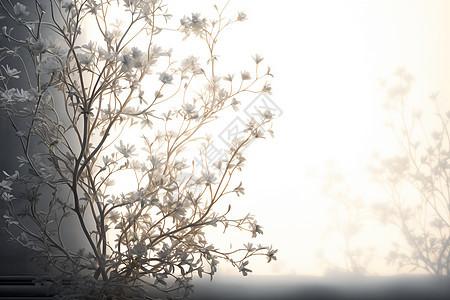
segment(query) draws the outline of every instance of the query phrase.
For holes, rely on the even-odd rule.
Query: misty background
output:
[[[450,65],[450,1],[442,0],[279,0],[246,0],[230,2],[227,10],[230,15],[244,10],[249,20],[233,27],[225,33],[217,48],[222,63],[228,70],[240,70],[252,64],[251,56],[260,53],[271,66],[274,74],[272,100],[282,109],[282,114],[274,123],[275,138],[256,142],[246,150],[247,165],[240,175],[246,189],[245,197],[234,201],[233,210],[253,213],[264,228],[264,235],[257,243],[270,244],[279,249],[277,262],[267,264],[264,257],[249,262],[253,272],[247,279],[222,261],[217,277],[209,284],[209,278],[198,280],[197,299],[213,297],[227,299],[237,290],[242,298],[272,299],[277,295],[294,296],[307,293],[309,288],[345,298],[355,298],[362,293],[377,295],[389,285],[389,279],[381,279],[377,276],[399,276],[387,292],[394,296],[406,290],[420,299],[420,291],[433,291],[439,296],[449,295],[444,282],[426,281],[424,271],[398,267],[387,263],[386,259],[394,241],[405,243],[401,232],[393,226],[384,226],[374,219],[366,221],[354,241],[359,247],[370,249],[370,264],[367,268],[368,279],[345,277],[345,243],[342,236],[333,231],[333,216],[336,199],[326,191],[331,169],[340,174],[339,188],[343,187],[349,197],[360,198],[363,204],[369,205],[375,201],[389,201],[389,195],[371,179],[367,169],[372,162],[374,153],[384,155],[395,154],[398,148],[391,130],[385,126],[388,119],[382,108],[387,99],[380,85],[380,78],[389,78],[401,67],[414,77],[407,97],[432,117],[430,94],[437,92],[443,111],[448,110]],[[0,262],[2,274],[23,274],[34,270],[27,253],[20,254],[20,264],[12,261],[21,250],[9,245],[8,250],[2,249]],[[168,0],[168,4],[175,21],[192,12],[213,12],[211,1],[201,0],[196,1]],[[0,165],[9,172],[16,153],[13,137],[3,120],[0,124]],[[227,234],[226,240],[221,236],[212,237],[213,245],[227,244],[235,238]],[[262,286],[273,286],[272,295]],[[364,287],[364,291],[351,289],[356,286]],[[219,7],[227,1],[217,1]],[[317,279],[323,275],[330,280]],[[326,282],[328,290],[320,285]],[[2,233],[2,245],[6,238]]]

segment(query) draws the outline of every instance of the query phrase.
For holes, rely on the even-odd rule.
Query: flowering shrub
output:
[[[437,93],[433,93],[430,97],[435,109],[434,124],[428,124],[437,129],[430,134],[426,129],[429,118],[422,118],[422,112],[407,101],[407,98],[413,77],[403,69],[398,69],[391,81],[383,81],[383,86],[388,99],[385,106],[391,117],[390,126],[400,146],[400,153],[391,157],[378,157],[371,169],[374,178],[381,183],[391,196],[391,201],[378,203],[373,206],[381,221],[388,224],[395,224],[400,230],[406,241],[406,245],[397,244],[389,256],[389,261],[403,267],[419,268],[433,274],[448,275],[450,268],[450,187],[449,174],[450,152],[450,136],[448,130],[450,113],[443,114],[437,99]]]
[[[271,92],[270,83],[264,79],[271,77],[270,68],[265,72],[260,71],[263,57],[253,57],[256,67],[253,73],[243,70],[237,78],[232,75],[222,76],[216,69],[220,62],[214,48],[224,28],[247,18],[241,11],[234,19],[227,19],[216,5],[217,18],[209,20],[196,13],[182,18],[178,30],[187,38],[200,40],[209,54],[208,59],[188,55],[178,62],[174,59],[175,51],[156,45],[155,40],[166,31],[165,25],[171,16],[161,0],[84,1],[36,0],[33,4],[5,1],[0,2],[1,16],[15,21],[15,27],[26,30],[26,38],[15,36],[13,28],[2,27],[2,38],[10,41],[1,48],[0,107],[3,116],[12,125],[23,151],[18,157],[19,171],[5,172],[0,182],[0,195],[7,212],[3,217],[13,240],[34,251],[55,284],[59,282],[56,278],[67,278],[72,284],[58,286],[58,294],[71,298],[96,299],[153,299],[157,294],[164,297],[187,297],[192,291],[192,276],[215,275],[220,261],[227,261],[245,276],[250,272],[248,258],[262,254],[270,261],[276,259],[273,247],[247,245],[227,251],[216,248],[208,241],[204,231],[207,227],[223,226],[224,231],[234,228],[248,232],[255,238],[263,230],[250,214],[239,219],[227,218],[231,207],[224,211],[216,209],[217,203],[244,193],[242,185],[231,187],[233,174],[242,168],[245,160],[242,150],[255,139],[264,137],[265,127],[270,126],[273,115],[268,111],[261,112],[261,117],[249,120],[244,137],[233,140],[221,159],[213,165],[190,163],[189,148],[199,141],[209,142],[200,130],[231,108],[237,110],[244,94]],[[68,226],[86,246],[74,249],[66,245],[71,238],[63,233]],[[110,13],[115,10],[126,16],[123,22],[111,23]],[[26,88],[16,87],[17,79],[25,79]],[[129,133],[132,128],[138,128],[140,139]],[[128,188],[124,182],[130,177],[133,183]],[[86,40],[95,35],[99,37],[92,41]]]

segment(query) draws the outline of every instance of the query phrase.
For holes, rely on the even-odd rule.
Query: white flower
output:
[[[250,80],[251,78],[250,73],[247,71],[241,71],[241,76],[242,80]]]
[[[247,19],[247,15],[243,12],[238,12],[237,20],[239,21],[243,21]]]
[[[104,36],[104,40],[105,40],[107,44],[111,44],[113,41],[115,37],[113,33],[109,31],[105,31]]]
[[[83,48],[89,51],[89,52],[93,52],[94,51],[96,47],[96,43],[93,41],[89,41],[89,43],[82,46],[82,48]]]
[[[252,135],[256,138],[265,138],[264,136],[264,132],[262,130],[256,129],[258,130],[254,130],[252,133]]]
[[[186,103],[188,104],[183,105],[183,109],[187,116],[188,117],[191,119],[196,119],[198,116],[198,112],[196,110],[194,105],[192,104]]]
[[[231,81],[233,80],[234,74],[229,74],[223,78],[225,79],[224,80],[232,82]]]
[[[60,62],[56,56],[48,56],[42,60],[37,67],[37,72],[40,73],[53,73],[59,71],[62,67]]]
[[[253,244],[249,242],[246,244],[244,244],[244,247],[248,250],[246,251],[252,252],[256,250],[256,249],[253,245]]]
[[[139,49],[136,47],[132,47],[131,52],[131,56],[132,54],[133,59],[139,60],[143,56],[143,52]]]
[[[239,109],[238,105],[240,104],[240,100],[239,102],[235,97],[234,99],[233,97],[232,102],[231,104],[234,110],[234,111],[238,111]]]
[[[257,54],[253,57],[253,58],[256,64],[259,64],[264,58]]]
[[[108,165],[114,162],[112,158],[111,158],[107,155],[105,156],[103,156],[102,159],[105,166],[109,166]]]
[[[270,84],[271,83],[266,82],[263,87],[262,91],[265,93],[270,95],[272,90],[272,88]]]
[[[221,82],[220,84],[221,77],[217,76],[215,76],[211,78],[211,79],[208,83],[206,87],[209,91],[218,90],[221,88]]]
[[[125,146],[122,141],[120,141],[120,145],[114,147],[126,158],[127,158],[133,155],[137,155],[132,153],[136,150],[134,145],[131,145],[131,146],[128,144]]]
[[[130,54],[126,53],[127,54],[122,55],[118,60],[123,63],[121,71],[125,72],[130,71],[131,71],[134,66],[135,62],[133,58]]]
[[[162,162],[162,159],[156,156],[153,155],[149,157],[150,162],[152,163],[153,169],[158,168],[158,166],[160,166]]]
[[[5,219],[7,229],[10,225],[17,225],[20,224],[16,221],[15,221],[13,217],[7,215],[3,215],[4,220]]]
[[[95,0],[92,0],[90,4],[88,2],[87,7],[88,9],[89,7],[89,12],[94,15],[95,15],[99,12],[96,10],[98,10],[100,6],[97,4]]]
[[[275,255],[278,251],[277,249],[273,249],[271,245],[268,249],[267,256],[268,263],[269,263],[273,260],[277,260],[277,257]]]
[[[240,194],[243,194],[241,195],[245,194],[244,189],[242,186],[242,182],[241,181],[238,187],[237,187],[233,190],[237,195],[239,198]]]
[[[76,8],[75,3],[74,3],[70,0],[68,1],[67,1],[61,6],[66,9],[64,10],[67,12],[68,12],[72,10],[74,8]]]
[[[202,33],[203,29],[206,24],[206,20],[201,18],[199,13],[192,13],[191,17],[184,16],[180,21],[181,25],[184,27],[183,31],[189,36],[190,32],[194,32],[196,35],[200,35]]]
[[[4,180],[0,182],[0,189],[6,190],[8,191],[12,191],[12,190],[11,186],[13,182],[8,180],[9,181]]]
[[[0,92],[0,98],[1,100],[6,102],[9,103],[15,102],[15,100],[14,98],[17,90],[14,88],[6,90],[4,92]]]
[[[265,111],[261,113],[264,119],[268,119],[269,120],[273,118],[274,116],[272,112],[268,109],[265,110]]]
[[[193,56],[189,56],[182,61],[181,66],[181,70],[184,71],[188,71],[194,74],[201,74],[203,71],[200,66],[198,62],[198,59],[200,58]]]
[[[217,179],[214,174],[213,174],[209,172],[202,172],[202,178],[205,182],[206,185],[210,185],[214,183],[215,183],[216,179]]]
[[[253,272],[249,269],[245,267],[247,266],[249,262],[247,261],[243,262],[239,267],[239,272],[242,272],[243,276],[247,276],[249,272]]]
[[[4,70],[6,74],[6,76],[11,77],[17,79],[19,78],[20,71],[16,70],[18,69],[13,68],[11,69],[8,64],[6,66],[2,65],[2,67]]]
[[[251,228],[252,232],[252,236],[254,239],[257,235],[258,234],[263,234],[262,227],[260,224],[259,226],[255,220],[253,224],[251,224],[252,230]]]
[[[164,54],[164,52],[161,46],[155,45],[153,45],[151,49],[152,54],[155,56],[159,56]]]
[[[82,53],[77,55],[78,60],[81,64],[88,65],[92,63],[93,61],[94,56],[95,55],[91,54]]]
[[[15,96],[19,102],[29,102],[33,100],[34,98],[32,94],[27,91],[20,89],[21,90],[16,90]]]
[[[48,47],[48,43],[47,41],[42,39],[39,39],[34,42],[34,43],[30,45],[30,49],[31,49],[33,53],[38,54],[40,54],[46,52]]]
[[[221,102],[225,100],[228,99],[228,92],[223,88],[221,88],[218,93],[220,103]]]
[[[24,17],[29,15],[29,12],[27,11],[27,7],[19,2],[18,2],[14,5],[13,9],[14,11],[14,15],[20,20]]]
[[[200,14],[198,13],[194,13],[192,14],[191,23],[193,28],[201,29],[203,27],[204,23],[202,19],[200,18]]]
[[[169,74],[165,72],[164,72],[160,74],[159,80],[163,82],[165,84],[171,84],[173,79],[173,75]]]
[[[107,217],[109,219],[115,223],[117,223],[117,222],[121,217],[121,215],[116,211],[113,211],[109,212],[109,213]]]

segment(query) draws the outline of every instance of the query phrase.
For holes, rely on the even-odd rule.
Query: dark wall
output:
[[[0,232],[0,275],[14,275],[35,274],[40,272],[38,265],[30,260],[35,256],[32,251],[24,248],[19,244],[8,242],[9,236],[3,229]],[[18,169],[17,158],[21,151],[21,146],[13,128],[5,118],[5,112],[0,111],[0,181],[4,176],[3,171],[11,173]],[[0,28],[6,26],[9,28],[14,27],[13,34],[21,38],[26,38],[25,30],[19,26],[8,17],[0,19]],[[7,64],[23,72],[23,67],[19,64],[17,59],[6,59],[0,62],[0,66]],[[13,79],[10,83],[13,87],[20,88],[27,88],[24,81]],[[0,202],[0,228],[5,226],[3,215],[5,214],[4,204]],[[0,47],[13,47],[16,46],[4,38],[0,37]],[[32,9],[29,9],[30,13],[29,18],[32,18],[36,16]],[[28,5],[35,1],[26,1],[25,4]],[[4,15],[4,12],[0,10],[0,15]],[[26,62],[30,62],[29,56]],[[12,1],[13,4],[18,1]],[[28,56],[24,55],[25,59]]]

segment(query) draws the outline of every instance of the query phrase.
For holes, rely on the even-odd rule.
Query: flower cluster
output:
[[[17,163],[20,170],[0,178],[0,197],[8,210],[3,219],[13,240],[37,252],[41,262],[52,278],[69,277],[72,283],[70,287],[60,287],[60,293],[88,295],[95,298],[144,299],[153,291],[163,292],[169,297],[188,297],[192,291],[192,277],[206,274],[213,278],[220,262],[227,261],[245,276],[251,271],[248,266],[252,256],[266,255],[268,263],[275,260],[277,251],[271,247],[247,245],[226,251],[208,242],[205,228],[222,226],[224,231],[234,229],[246,232],[254,238],[263,233],[262,228],[250,213],[240,218],[228,218],[229,211],[218,210],[217,202],[227,202],[230,197],[244,195],[242,183],[234,185],[233,175],[241,170],[245,161],[243,149],[255,139],[263,137],[263,126],[271,123],[274,115],[269,111],[261,112],[262,120],[252,120],[232,147],[219,150],[222,154],[220,163],[215,165],[188,163],[194,158],[185,149],[199,141],[208,143],[203,130],[225,110],[237,109],[244,96],[262,92],[270,93],[270,67],[265,74],[257,69],[263,60],[261,56],[254,56],[255,72],[240,71],[240,79],[218,73],[219,56],[215,52],[215,44],[224,28],[247,17],[242,13],[227,22],[222,10],[217,10],[217,20],[207,20],[196,13],[181,19],[180,34],[196,37],[211,55],[205,59],[183,53],[178,65],[173,59],[177,50],[165,50],[154,43],[155,36],[164,34],[163,26],[170,17],[165,4],[158,0],[129,0],[116,3],[109,1],[66,1],[50,0],[46,14],[39,0],[33,4],[0,2],[1,13],[26,30],[26,38],[14,35],[13,28],[2,28],[2,37],[11,42],[0,49],[0,107],[2,116],[10,122],[22,147]],[[64,232],[72,229],[84,246],[79,248],[66,246]],[[119,8],[128,21],[111,23],[108,12]],[[96,25],[84,30],[89,18]],[[31,64],[25,64],[24,55],[31,59]],[[55,32],[52,38],[46,37],[46,32]],[[136,129],[141,137],[132,133]],[[24,79],[21,87],[18,79]]]

